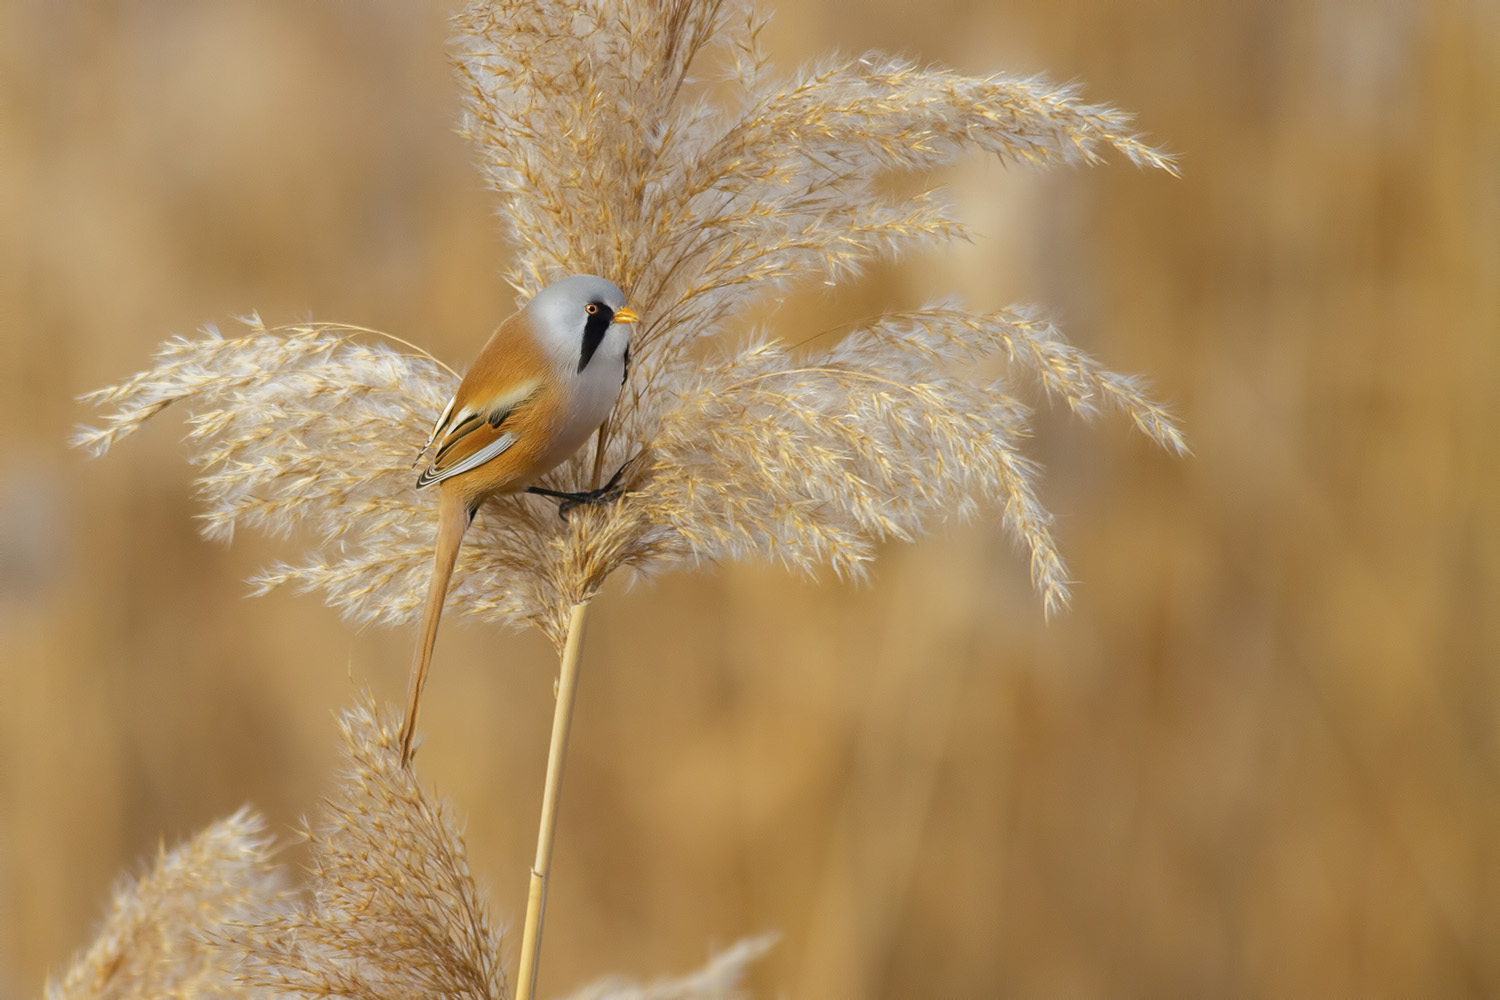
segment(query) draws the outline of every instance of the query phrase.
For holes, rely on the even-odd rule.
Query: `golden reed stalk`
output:
[[[561,663],[543,796],[536,857],[531,871],[516,994],[520,1000],[532,1000],[534,993],[557,819],[557,805],[571,726],[588,604],[583,602],[574,606],[570,615],[566,641]]]

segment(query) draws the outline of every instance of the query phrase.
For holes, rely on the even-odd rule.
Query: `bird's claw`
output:
[[[633,459],[623,464],[605,485],[593,490],[569,493],[532,486],[527,488],[527,492],[537,495],[545,496],[559,501],[558,516],[566,522],[568,515],[574,508],[585,505],[596,505],[614,502],[624,495],[624,489],[620,484],[625,470]]]
[[[559,517],[566,522],[568,515],[574,508],[585,505],[592,505],[609,503],[619,499],[623,494],[623,489],[617,484],[612,483],[598,489],[581,492],[561,501],[558,508]]]

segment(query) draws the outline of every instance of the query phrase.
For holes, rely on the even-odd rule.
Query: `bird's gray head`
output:
[[[598,276],[578,274],[566,277],[546,287],[527,304],[525,311],[539,340],[559,364],[582,373],[604,346],[603,356],[623,360],[628,339],[625,326],[636,321],[636,314],[627,308],[624,293],[614,284]]]

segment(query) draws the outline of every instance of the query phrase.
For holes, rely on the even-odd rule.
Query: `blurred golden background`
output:
[[[769,928],[784,936],[754,976],[760,995],[796,997],[1451,997],[1500,995],[1500,8],[1478,0],[820,1],[778,11],[767,45],[783,70],[826,53],[876,48],[977,72],[1002,70],[1081,80],[1089,97],[1135,111],[1144,130],[1182,157],[1180,182],[1123,164],[1040,175],[977,160],[946,178],[982,239],[952,254],[904,261],[842,291],[800,294],[774,314],[787,335],[959,290],[977,308],[1032,301],[1111,368],[1147,374],[1182,417],[1196,456],[1170,460],[1114,419],[1092,428],[1054,411],[1033,445],[1078,587],[1073,609],[1045,623],[1019,556],[991,520],[888,548],[865,587],[740,565],[611,590],[595,604],[564,798],[540,983],[553,996],[609,971],[649,977],[697,966],[709,948]],[[93,417],[73,397],[142,368],[159,340],[257,309],[271,323],[311,316],[384,328],[462,365],[513,302],[499,278],[507,249],[456,123],[443,4],[353,0],[3,0],[0,25],[0,998],[30,996],[89,939],[117,873],[248,801],[286,832],[328,786],[337,757],[333,715],[363,688],[400,700],[413,635],[351,630],[312,597],[245,598],[247,573],[297,546],[244,535],[226,550],[196,537],[191,476],[170,415],[97,463],[62,447],[70,426]],[[424,707],[421,773],[465,813],[473,864],[499,918],[519,923],[535,835],[555,664],[544,641],[449,618]]]

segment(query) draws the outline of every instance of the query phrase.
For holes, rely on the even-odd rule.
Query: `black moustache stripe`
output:
[[[583,336],[581,354],[577,369],[580,374],[588,364],[602,341],[613,320],[614,311],[601,303],[594,303],[596,311],[587,316]]]

